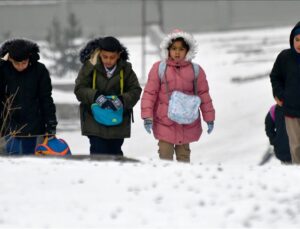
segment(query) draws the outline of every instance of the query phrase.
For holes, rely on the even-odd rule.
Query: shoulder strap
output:
[[[197,64],[193,62],[192,62],[194,73],[195,78],[197,79],[199,76],[200,70],[200,66]]]
[[[92,89],[96,89],[96,77],[97,77],[96,73],[96,69],[94,69],[93,72],[93,78],[92,85]]]
[[[160,80],[161,82],[163,78],[166,70],[166,62],[165,61],[161,61],[159,64],[158,73]]]
[[[269,113],[270,111],[270,115],[273,121],[275,121],[275,111],[276,105],[273,105],[270,109]]]
[[[197,80],[199,76],[200,70],[200,66],[197,64],[192,62],[193,69],[194,73],[194,94],[197,95]],[[160,81],[162,81],[164,76],[165,76],[166,66],[167,66],[165,61],[161,61],[159,64],[158,73],[158,75],[160,79]]]
[[[197,84],[197,80],[199,76],[200,70],[200,66],[197,64],[192,62],[193,69],[194,73],[194,93],[196,96],[198,91]]]
[[[120,90],[121,96],[123,94],[124,86],[124,72],[122,68],[120,71]]]
[[[122,96],[124,89],[124,71],[122,68],[120,71],[120,92]],[[96,89],[96,78],[97,76],[96,69],[94,69],[93,74],[93,76],[92,89]]]

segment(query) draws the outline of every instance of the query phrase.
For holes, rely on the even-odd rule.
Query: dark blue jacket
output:
[[[275,111],[275,119],[274,121],[269,111],[267,115],[266,114],[265,123],[265,130],[270,142],[270,144],[274,146],[274,150],[276,157],[280,160],[284,162],[291,162],[291,157],[289,145],[288,138],[285,125],[285,120],[284,113],[282,107],[276,106]]]

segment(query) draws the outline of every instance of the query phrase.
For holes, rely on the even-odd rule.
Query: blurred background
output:
[[[77,58],[79,50],[87,39],[100,36],[111,35],[119,37],[134,36],[141,38],[141,80],[145,81],[147,69],[146,56],[152,52],[160,53],[158,49],[149,51],[146,45],[150,42],[158,47],[163,34],[176,28],[180,28],[192,33],[199,33],[269,27],[276,27],[292,25],[299,20],[300,1],[256,1],[204,0],[76,0],[0,0],[0,42],[12,37],[24,37],[39,41],[50,49],[52,53],[42,52],[43,56],[52,63],[50,69],[52,75],[59,77],[66,77],[70,72],[77,72],[80,65]]]
[[[29,37],[33,39],[45,39],[54,21],[63,27],[68,25],[68,19],[72,13],[81,30],[83,36],[87,37],[96,35],[100,36],[108,34],[119,36],[134,36],[141,35],[146,27],[154,24],[159,26],[164,31],[169,31],[174,28],[178,27],[194,33],[196,32],[239,29],[244,28],[279,26],[294,24],[299,18],[300,1],[260,1],[256,1],[213,0],[208,1],[198,0],[46,0],[42,1],[32,0],[0,0],[0,18],[1,38],[4,39],[11,36],[22,36]]]

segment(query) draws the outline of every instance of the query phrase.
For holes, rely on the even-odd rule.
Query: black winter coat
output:
[[[300,28],[300,22],[292,29],[290,37],[290,49],[283,50],[278,56],[275,62],[272,70],[270,75],[271,85],[272,83],[273,96],[278,98],[283,101],[283,109],[285,115],[300,118],[300,61],[297,61],[297,54],[293,47],[294,31],[298,28]]]
[[[1,61],[0,66],[0,99],[1,103],[0,108],[1,115],[0,126],[2,126],[4,120],[3,113],[3,105],[9,96],[15,95],[12,105],[13,110],[9,113],[9,118],[4,122],[5,127],[1,134],[4,135],[11,133],[13,131],[21,131],[18,135],[22,136],[26,135],[39,135],[44,134],[49,129],[55,129],[57,124],[56,111],[52,96],[52,87],[49,73],[44,64],[30,60],[29,65],[24,71],[19,72],[15,69],[10,61]]]
[[[284,113],[282,108],[278,106],[276,106],[275,111],[275,118],[274,122],[271,116],[269,111],[267,115],[266,114],[265,123],[265,130],[270,142],[270,144],[274,146],[274,150],[276,157],[280,160],[284,162],[291,162],[291,157],[288,138],[286,130]]]

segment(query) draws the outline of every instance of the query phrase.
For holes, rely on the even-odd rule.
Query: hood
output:
[[[294,46],[293,45],[294,34],[295,30],[300,28],[300,22],[298,22],[292,30],[290,36],[290,41],[289,39],[290,43],[290,47],[293,49]]]
[[[1,44],[0,49],[0,56],[2,57],[6,55],[4,54],[10,53],[10,56],[16,56],[16,58],[17,62],[19,57],[23,60],[24,57],[28,57],[30,60],[30,62],[36,62],[40,59],[39,52],[39,46],[34,42],[30,40],[21,38],[15,38],[7,40]]]
[[[85,63],[90,57],[95,50],[97,49],[101,49],[102,45],[103,38],[101,37],[90,40],[80,51],[80,59],[81,63]],[[120,43],[122,49],[120,59],[127,61],[129,58],[129,53],[126,47],[121,44]]]
[[[172,41],[172,40],[177,38],[182,37],[189,46],[190,48],[188,52],[187,53],[185,60],[187,61],[191,61],[195,56],[197,52],[197,43],[196,41],[191,34],[185,32],[177,29],[173,31],[165,37],[162,41],[160,45],[161,51],[161,55],[163,60],[167,60],[169,56],[168,52],[168,48]]]
[[[85,63],[90,57],[93,52],[101,47],[100,43],[102,39],[103,38],[96,38],[94,39],[89,41],[80,51],[80,59],[81,63]]]

